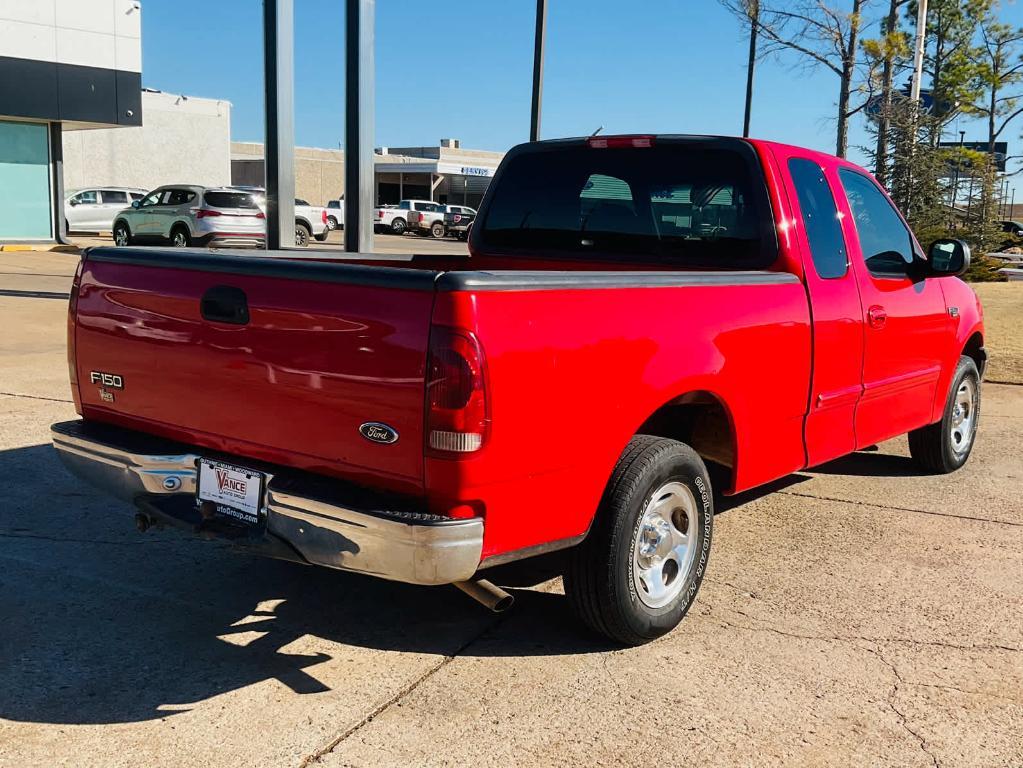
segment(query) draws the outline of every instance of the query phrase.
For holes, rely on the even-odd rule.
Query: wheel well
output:
[[[685,394],[663,405],[642,424],[636,433],[654,435],[680,441],[690,446],[706,461],[717,465],[726,472],[728,487],[734,487],[735,450],[735,436],[730,416],[724,405],[714,394],[702,390]]]
[[[312,228],[310,223],[304,219],[296,219],[296,226],[302,226],[306,229],[311,232]]]
[[[978,371],[983,379],[984,369],[986,364],[987,356],[984,350],[983,337],[979,331],[972,334],[967,341],[963,349],[962,354],[973,359],[977,366]]]

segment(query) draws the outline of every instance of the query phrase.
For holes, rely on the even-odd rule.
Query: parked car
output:
[[[120,187],[96,187],[87,189],[75,190],[67,194],[64,206],[64,212],[67,232],[111,232],[115,215],[135,200],[141,200],[147,192],[143,189]]]
[[[640,644],[670,631],[686,615],[705,575],[713,539],[715,495],[739,493],[908,432],[910,456],[925,473],[950,473],[967,463],[978,429],[985,356],[981,303],[959,276],[969,265],[969,249],[958,240],[938,240],[925,251],[873,176],[846,160],[773,142],[713,137],[601,136],[520,145],[502,161],[470,235],[471,258],[460,267],[432,256],[400,261],[301,261],[109,248],[87,250],[72,284],[68,339],[72,394],[80,419],[52,426],[54,445],[70,470],[136,506],[140,529],[161,522],[236,541],[250,551],[417,584],[455,584],[492,607],[504,608],[512,597],[486,579],[491,567],[543,554],[562,569],[568,601],[585,624],[621,644]]]
[[[327,216],[327,225],[330,230],[339,229],[344,230],[344,199],[342,198],[328,201],[326,208]]]
[[[998,222],[1002,233],[1007,235],[1000,244],[999,249],[1003,251],[1009,248],[1023,246],[1023,223],[1012,220],[1006,220]]]
[[[203,245],[265,247],[265,216],[251,192],[231,187],[211,188],[189,185],[168,185],[154,190],[117,214],[113,227],[114,243],[119,246],[147,243],[168,243],[176,247]]]
[[[311,205],[305,200],[300,198],[295,198],[294,204],[295,212],[295,245],[302,247],[308,246],[311,237],[320,242],[325,241],[329,235],[328,215],[325,208]],[[265,215],[266,211],[265,189],[257,186],[239,186],[234,188],[252,193],[258,205]]]
[[[476,217],[476,211],[470,208],[455,206],[447,206],[449,211],[444,214],[445,235],[453,236],[460,240],[466,240],[471,230],[472,225]],[[456,211],[450,209],[456,209],[460,209]]]
[[[405,211],[405,218],[407,223],[408,231],[424,236],[431,236],[437,238],[443,237],[445,233],[444,224],[444,217],[445,209],[444,205],[430,201],[414,200],[404,200],[399,203],[399,208]]]

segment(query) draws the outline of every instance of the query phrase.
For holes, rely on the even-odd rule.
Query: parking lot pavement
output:
[[[58,254],[34,254],[30,266],[0,256],[0,612],[0,765],[155,766],[634,765],[650,764],[779,765],[1023,766],[1023,472],[1020,465],[1023,387],[987,384],[977,448],[967,468],[949,477],[919,477],[908,462],[904,438],[789,478],[721,505],[707,581],[681,628],[645,648],[616,650],[580,631],[568,615],[557,580],[518,593],[510,613],[493,617],[452,588],[419,588],[234,554],[220,544],[193,540],[172,532],[135,533],[130,508],[101,496],[63,471],[48,444],[48,425],[74,415],[65,385],[64,300],[32,294],[65,290],[74,261]]]

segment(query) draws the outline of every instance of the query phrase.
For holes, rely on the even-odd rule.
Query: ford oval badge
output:
[[[397,442],[399,436],[396,430],[386,424],[375,422],[368,422],[360,425],[359,430],[363,437],[375,443],[390,444]]]

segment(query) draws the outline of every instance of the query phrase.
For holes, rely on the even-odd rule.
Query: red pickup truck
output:
[[[53,425],[53,442],[70,470],[136,505],[140,527],[172,521],[262,553],[414,584],[458,584],[494,607],[508,602],[507,594],[484,579],[490,567],[562,549],[567,596],[584,623],[620,643],[640,644],[673,629],[689,608],[705,573],[712,538],[714,491],[731,495],[907,432],[912,456],[928,472],[952,472],[967,462],[977,429],[985,354],[980,303],[960,276],[970,253],[960,241],[938,240],[924,253],[901,216],[869,173],[843,160],[788,145],[728,138],[672,136],[613,136],[528,143],[509,152],[486,195],[465,256],[345,257],[97,247],[83,255],[70,301],[68,345],[71,386],[80,420]]]

